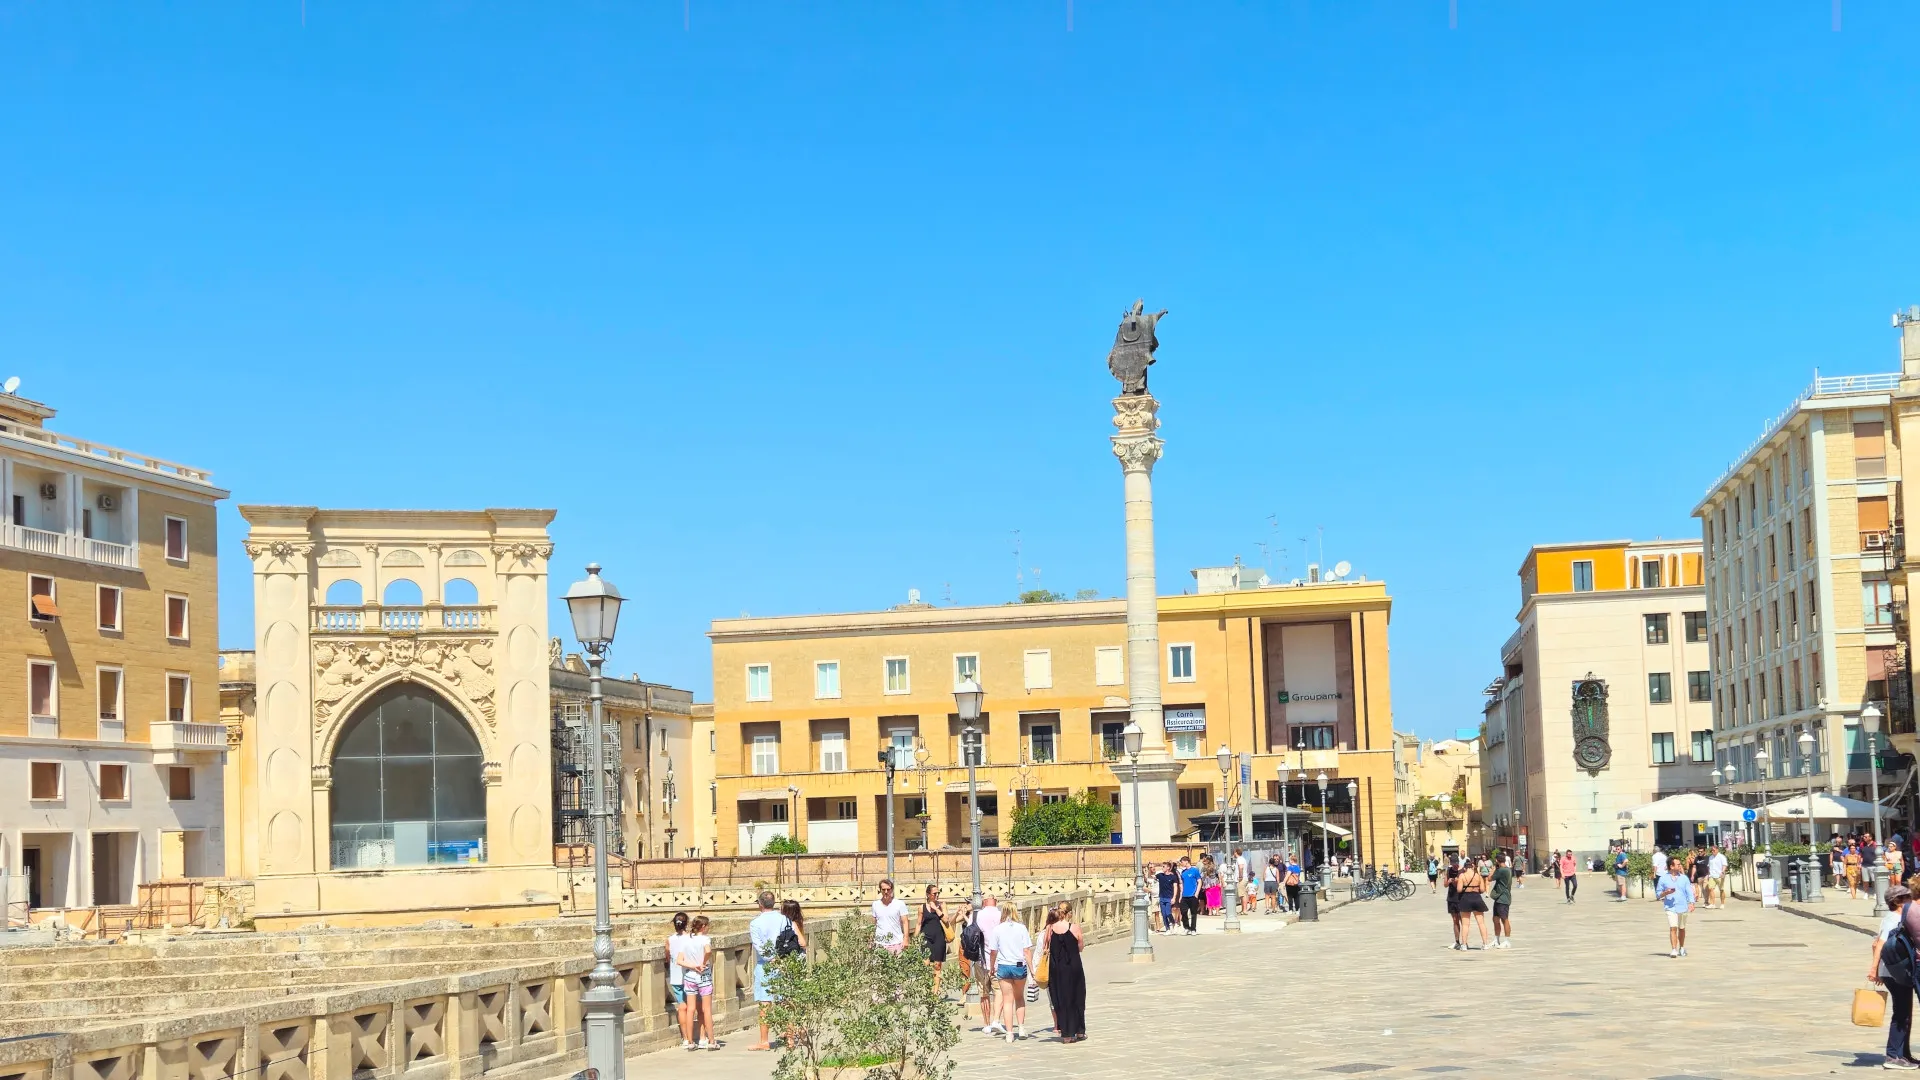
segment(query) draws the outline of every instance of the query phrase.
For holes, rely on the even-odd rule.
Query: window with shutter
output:
[[[1024,684],[1026,689],[1048,689],[1052,687],[1051,650],[1041,650],[1027,650],[1024,654]]]

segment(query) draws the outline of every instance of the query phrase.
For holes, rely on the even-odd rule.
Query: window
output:
[[[191,720],[190,688],[190,675],[169,673],[167,677],[167,721],[175,723],[187,722]]]
[[[1715,756],[1711,730],[1696,730],[1691,733],[1690,759],[1697,763],[1707,763],[1713,761]]]
[[[1572,589],[1576,592],[1594,591],[1594,563],[1590,560],[1577,560],[1572,563]]]
[[[1853,430],[1856,477],[1868,479],[1886,477],[1885,423],[1881,421],[1869,422],[1855,422]]]
[[[165,521],[165,557],[169,560],[183,562],[187,560],[187,522],[180,517],[166,516]]]
[[[32,762],[30,766],[30,800],[55,801],[64,798],[63,781],[64,770],[62,764],[57,762]]]
[[[1335,728],[1331,725],[1305,725],[1292,728],[1293,748],[1297,750],[1318,749],[1335,749]]]
[[[857,800],[837,800],[836,805],[836,819],[841,820],[855,820],[857,816]]]
[[[1036,724],[1030,730],[1030,757],[1034,763],[1049,763],[1055,760],[1055,731],[1052,725]]]
[[[1125,724],[1121,722],[1102,722],[1100,726],[1101,748],[1104,761],[1116,761],[1125,756],[1124,732]]]
[[[169,594],[166,598],[166,636],[171,640],[183,642],[189,640],[188,610],[188,598]]]
[[[55,584],[52,576],[36,575],[29,575],[29,608],[28,613],[30,620],[40,622],[52,621],[59,614],[55,601]]]
[[[1672,701],[1671,692],[1670,673],[1664,672],[1649,673],[1648,680],[1648,699],[1650,703],[1668,703]]]
[[[889,657],[884,659],[884,693],[894,695],[910,693],[909,663],[907,657]]]
[[[124,727],[122,716],[124,692],[122,670],[117,668],[101,667],[96,669],[97,681],[97,708],[100,727],[99,736],[102,740],[119,741],[124,740]]]
[[[1067,797],[1061,793],[1054,793],[1042,792],[1040,796],[1040,804],[1047,805],[1065,802]]]
[[[99,797],[101,801],[123,802],[129,800],[128,773],[128,766],[124,764],[102,763],[99,767]]]
[[[1205,755],[1204,734],[1195,732],[1172,733],[1173,756],[1177,759],[1196,759]]]
[[[169,766],[167,771],[168,798],[173,801],[190,801],[194,799],[194,773],[192,767],[178,766]]]
[[[1863,624],[1867,626],[1891,626],[1893,622],[1891,583],[1884,579],[1862,579],[1862,600]]]
[[[29,661],[29,715],[34,718],[52,719],[57,717],[58,707],[55,664],[50,661]]]
[[[1052,684],[1051,657],[1050,650],[1025,650],[1024,657],[1024,683],[1026,689],[1050,689]]]
[[[1195,680],[1194,667],[1194,646],[1190,644],[1176,644],[1168,646],[1168,661],[1169,681],[1190,682]]]
[[[1669,618],[1666,613],[1644,615],[1645,640],[1648,645],[1663,645],[1668,643],[1669,635]]]
[[[890,749],[895,769],[902,770],[914,768],[916,764],[915,754],[916,746],[916,738],[914,730],[909,728],[897,728],[888,732]]]
[[[1123,685],[1125,681],[1124,649],[1120,646],[1100,646],[1095,648],[1095,684],[1103,686],[1114,686]]]
[[[1202,787],[1180,787],[1178,791],[1179,810],[1188,811],[1205,811],[1213,808],[1211,788]]]
[[[978,654],[954,654],[954,683],[956,691],[967,679],[972,679],[978,682],[979,666]]]
[[[1889,501],[1886,496],[1862,497],[1857,500],[1858,528],[1860,539],[1860,549],[1877,551],[1885,547],[1885,538],[1890,526]]]
[[[1688,685],[1688,701],[1693,702],[1707,702],[1711,700],[1711,673],[1707,671],[1689,671],[1687,675]]]
[[[779,773],[778,748],[778,736],[773,734],[759,734],[752,737],[751,771],[753,775],[773,775]]]
[[[839,663],[835,661],[823,661],[815,663],[815,699],[836,699],[841,696]]]
[[[1683,614],[1685,641],[1689,643],[1705,643],[1708,639],[1708,626],[1707,613],[1703,611],[1690,611]]]
[[[1648,558],[1641,561],[1640,565],[1641,587],[1649,589],[1662,588],[1662,560],[1658,558]]]
[[[1651,735],[1651,763],[1656,765],[1671,764],[1675,763],[1675,745],[1673,732],[1658,732]]]
[[[821,735],[819,768],[820,772],[847,772],[847,734],[842,732],[826,732]]]
[[[121,590],[116,587],[101,585],[98,589],[98,628],[107,631],[121,631]]]
[[[746,667],[746,700],[751,701],[770,701],[772,697],[770,664],[753,664]]]

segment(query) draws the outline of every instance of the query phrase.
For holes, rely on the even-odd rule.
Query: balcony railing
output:
[[[207,471],[137,453],[108,445],[67,436],[42,428],[0,421],[0,433],[51,447],[204,484],[210,484],[210,475]]]
[[[85,537],[75,534],[50,531],[11,523],[0,524],[0,546],[36,554],[74,559],[105,565],[130,569],[138,569],[137,549],[133,546]]]
[[[384,632],[412,633],[426,631],[476,632],[493,630],[495,609],[490,605],[472,606],[417,606],[393,607],[371,604],[359,606],[315,606],[312,610],[312,632],[318,634]]]
[[[190,755],[224,751],[226,747],[226,726],[218,723],[166,722],[151,725],[149,742],[155,753],[155,762],[161,764],[181,764]]]

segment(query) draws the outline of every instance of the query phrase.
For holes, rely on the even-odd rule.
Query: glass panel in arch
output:
[[[381,761],[375,757],[357,758],[336,757],[332,767],[332,789],[333,819],[337,824],[382,822],[381,785]],[[370,723],[363,726],[372,730],[376,725]]]
[[[350,726],[335,750],[335,758],[377,758],[380,754],[380,727],[377,714],[363,713],[350,722]]]
[[[436,704],[434,708],[434,752],[437,757],[481,757],[481,751],[477,740],[467,725],[455,714]]]
[[[434,706],[429,700],[404,693],[389,698],[379,706],[380,720],[383,730],[383,752],[388,755],[425,755],[433,753],[432,730]]]
[[[433,819],[433,795],[434,761],[428,757],[390,758],[385,761],[385,818],[392,821],[428,821]]]
[[[452,761],[443,760],[438,763],[434,795],[435,818],[443,823],[467,819],[483,819],[485,815],[485,801],[484,788],[479,775],[479,761],[469,763],[457,759]]]

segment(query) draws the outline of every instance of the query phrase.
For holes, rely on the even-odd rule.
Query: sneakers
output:
[[[1009,1029],[1005,1034],[1005,1038],[1008,1043],[1011,1044],[1015,1042],[1017,1037],[1015,1031]]]
[[[1681,954],[1680,950],[1676,949],[1670,949],[1669,958],[1678,958]]]
[[[1678,955],[1681,957],[1687,957],[1687,951],[1685,947],[1681,947],[1678,951]]]
[[[997,1022],[981,1027],[980,1032],[989,1036],[993,1036],[1006,1033],[1004,1029]]]
[[[1908,1071],[1920,1069],[1920,1065],[1911,1060],[1902,1058],[1888,1057],[1883,1062],[1881,1068],[1889,1070],[1899,1070]]]
[[[1510,949],[1511,945],[1510,939],[1503,939],[1497,943],[1496,942],[1495,948],[1503,950]]]
[[[692,1042],[683,1039],[682,1045],[682,1049],[690,1051],[697,1049],[696,1045]]]

